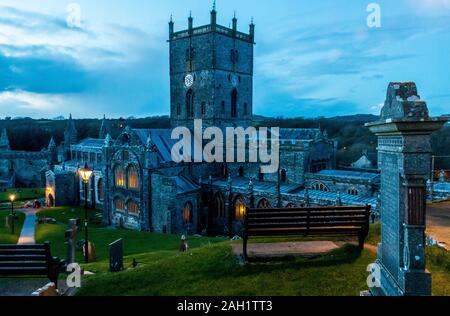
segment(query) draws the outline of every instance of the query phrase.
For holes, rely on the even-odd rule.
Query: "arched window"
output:
[[[139,178],[137,169],[132,165],[130,166],[129,167],[127,172],[128,182],[128,188],[131,190],[139,190]]]
[[[231,93],[231,117],[236,118],[238,114],[237,108],[238,98],[238,94],[236,89],[232,89],[234,90]]]
[[[114,204],[115,210],[120,212],[124,212],[125,210],[125,203],[123,199],[119,197],[117,197],[116,199],[115,197]]]
[[[280,180],[282,183],[286,183],[287,181],[287,173],[286,169],[282,169],[281,171]]]
[[[135,215],[138,215],[139,213],[139,206],[135,201],[131,200],[130,199],[127,203],[127,207],[128,213]]]
[[[116,187],[119,187],[124,188],[125,186],[125,175],[124,170],[122,166],[119,165],[115,167],[114,171],[115,183]]]
[[[220,218],[224,218],[226,217],[224,197],[222,193],[220,192],[219,191],[216,195],[215,200],[215,217]]]
[[[313,184],[311,188],[313,190],[319,191],[328,192],[329,190],[324,184],[320,182],[317,182]]]
[[[238,170],[238,176],[242,178],[243,176],[244,178],[244,167],[242,166],[240,166]]]
[[[194,94],[192,90],[190,88],[186,94],[186,109],[187,117],[188,117],[192,118],[194,115]]]
[[[243,197],[239,196],[235,201],[235,219],[238,220],[244,220],[246,210],[246,206],[245,201]]]
[[[97,197],[99,201],[103,201],[104,199],[103,181],[103,180],[104,179],[100,178],[97,183]]]
[[[258,202],[257,207],[259,209],[267,209],[271,208],[270,202],[265,198],[263,198]]]
[[[206,102],[202,102],[201,105],[201,115],[204,115],[206,112]]]
[[[264,181],[264,174],[260,168],[260,170],[258,174],[258,178],[260,181]]]
[[[189,203],[186,203],[183,209],[183,220],[184,224],[189,224],[193,222],[193,207],[192,203],[188,202]]]
[[[347,193],[351,195],[355,195],[355,196],[359,194],[358,190],[354,189],[355,188],[351,188],[347,190]]]

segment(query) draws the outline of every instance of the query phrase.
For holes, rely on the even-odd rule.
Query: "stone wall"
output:
[[[15,178],[15,186],[26,187],[43,188],[45,185],[45,173],[49,168],[51,162],[50,155],[47,151],[39,152],[6,151],[2,151],[0,154],[0,177],[8,176],[13,171]]]

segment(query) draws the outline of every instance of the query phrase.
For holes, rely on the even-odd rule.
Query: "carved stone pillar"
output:
[[[429,175],[431,156],[431,150],[430,137],[433,132],[441,128],[448,119],[442,118],[429,118],[426,103],[419,98],[415,84],[411,82],[405,83],[393,83],[389,85],[386,102],[383,108],[380,121],[367,124],[370,130],[378,136],[378,142],[379,168],[381,172],[381,242],[379,246],[377,263],[381,273],[379,287],[371,288],[371,292],[375,295],[401,296],[406,295],[431,295],[431,276],[426,270],[425,242],[426,214],[426,182]]]

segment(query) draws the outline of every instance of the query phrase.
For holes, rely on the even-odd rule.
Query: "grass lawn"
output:
[[[97,250],[97,262],[81,266],[97,274],[83,278],[83,287],[77,294],[82,296],[101,295],[125,296],[130,295],[179,295],[183,296],[204,295],[270,296],[285,295],[303,296],[320,295],[357,296],[361,290],[365,290],[367,276],[366,267],[375,260],[376,254],[368,249],[361,252],[356,246],[349,244],[328,254],[312,258],[297,258],[275,262],[241,265],[230,249],[233,242],[217,238],[189,238],[190,251],[185,254],[179,253],[178,248],[180,243],[179,236],[103,228],[98,224],[90,224],[90,239],[95,243]],[[84,217],[84,208],[77,207],[73,208],[66,207],[43,211],[39,214],[55,218],[60,223],[56,225],[38,225],[36,237],[38,242],[51,241],[53,254],[65,258],[66,248],[63,238],[69,218]],[[433,295],[450,295],[450,259],[448,253],[438,248],[428,248],[428,266],[433,276]],[[113,274],[108,272],[108,244],[119,238],[124,238],[124,259],[125,271]],[[372,225],[367,241],[376,246],[380,237],[380,225]],[[77,251],[77,262],[83,262],[82,253]],[[137,268],[131,268],[133,257],[139,263]],[[274,240],[264,239],[257,241],[269,242]],[[83,239],[83,233],[79,233],[78,239]]]
[[[16,189],[9,189],[5,192],[0,192],[0,203],[7,202],[9,202],[9,197],[12,193],[16,195],[16,201],[32,200],[45,197],[45,189],[41,189],[21,188],[23,189],[18,188]]]
[[[18,218],[15,222],[15,233],[13,236],[11,233],[11,228],[6,226],[6,220],[8,216],[9,214],[10,216],[10,211],[1,211],[0,209],[0,244],[16,244],[20,235],[21,230],[25,219],[25,215],[23,213],[19,213],[17,212],[16,214]]]
[[[244,296],[265,295],[269,296],[284,295],[304,296],[313,295],[359,295],[359,291],[365,289],[366,271],[367,264],[375,259],[375,255],[368,251],[360,252],[357,247],[350,245],[323,256],[313,259],[300,258],[279,263],[240,265],[231,251],[230,242],[223,242],[193,250],[186,254],[178,254],[168,257],[155,260],[137,268],[115,274],[105,273],[92,276],[86,279],[78,295],[176,295],[187,296],[196,295],[215,296],[233,295]]]
[[[117,239],[122,238],[124,243],[125,266],[130,266],[134,257],[139,263],[148,260],[147,256],[139,255],[143,253],[151,253],[150,258],[170,256],[177,253],[180,245],[180,236],[176,235],[166,235],[120,229],[103,228],[97,220],[97,224],[91,224],[89,227],[89,240],[95,244],[96,250],[97,262],[83,266],[92,272],[107,271],[109,267],[108,245]],[[52,255],[65,258],[67,253],[67,246],[64,240],[64,234],[68,227],[68,220],[74,218],[84,218],[84,209],[81,207],[63,207],[46,210],[38,213],[38,216],[48,216],[56,219],[60,224],[54,225],[48,224],[38,225],[36,228],[36,242],[41,243],[48,240],[51,244]],[[221,238],[202,238],[190,237],[189,244],[191,248],[201,247],[210,243],[215,243],[225,240]],[[78,262],[83,262],[83,255],[80,249],[76,254],[76,258]],[[78,233],[77,239],[80,240],[84,239],[84,231]],[[98,211],[90,211],[95,218]]]

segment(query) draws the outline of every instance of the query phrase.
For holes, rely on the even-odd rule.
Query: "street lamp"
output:
[[[11,202],[11,228],[12,232],[11,232],[14,236],[14,225],[15,219],[14,206],[14,202],[16,198],[15,194],[11,194],[9,197],[9,198]]]
[[[85,262],[89,264],[89,260],[88,239],[88,184],[93,171],[88,167],[87,162],[84,167],[80,169],[79,170],[79,174],[83,182],[84,187],[85,207]]]

